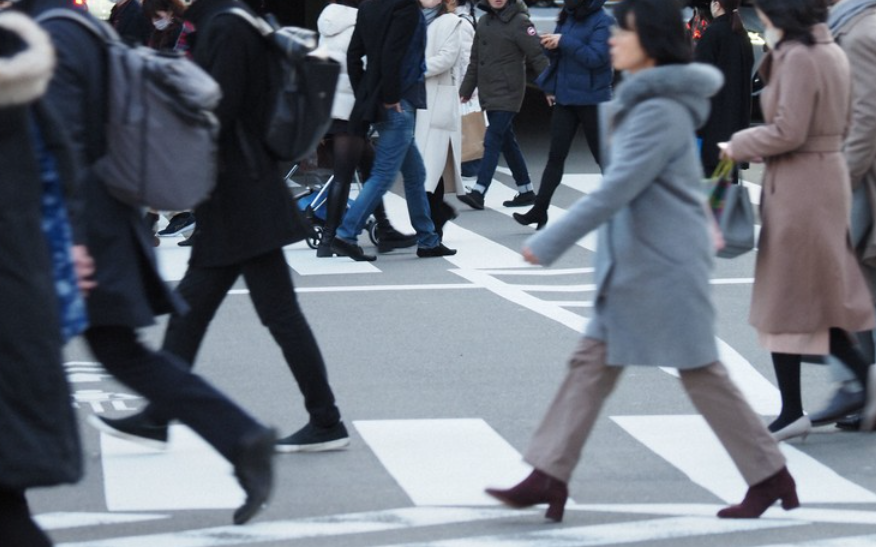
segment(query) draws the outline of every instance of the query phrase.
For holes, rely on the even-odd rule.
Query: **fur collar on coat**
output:
[[[701,127],[708,119],[711,104],[710,97],[717,93],[723,84],[723,75],[717,68],[701,63],[692,63],[683,65],[664,65],[644,70],[626,78],[619,87],[615,99],[617,111],[624,112],[638,104],[652,98],[665,98],[673,100],[683,105],[690,111],[696,127]]]
[[[17,51],[0,51],[0,106],[8,106],[26,104],[36,100],[44,94],[52,76],[55,63],[55,54],[49,37],[38,25],[25,15],[14,11],[6,11],[0,14],[0,33],[10,35],[14,40],[3,40],[4,43],[20,42]]]

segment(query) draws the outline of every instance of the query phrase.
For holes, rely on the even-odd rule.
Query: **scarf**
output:
[[[871,8],[876,8],[876,0],[844,0],[832,8],[827,22],[832,34],[836,35],[840,29],[851,20]]]
[[[432,8],[425,8],[422,10],[424,15],[427,26],[431,24],[438,16],[439,11],[441,7],[440,3],[439,5]]]

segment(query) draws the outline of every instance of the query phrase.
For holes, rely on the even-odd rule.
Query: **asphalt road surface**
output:
[[[285,251],[301,303],[319,340],[352,443],[348,450],[328,453],[277,455],[277,489],[268,507],[249,526],[231,527],[231,515],[242,496],[227,464],[183,426],[174,426],[169,451],[154,452],[98,434],[83,423],[87,415],[124,416],[145,404],[141,398],[106,375],[80,343],[70,344],[65,357],[81,422],[87,469],[85,479],[76,486],[33,491],[32,508],[58,545],[122,547],[333,546],[506,547],[626,545],[660,546],[819,547],[876,546],[876,436],[821,428],[805,439],[782,443],[804,507],[787,513],[776,507],[758,521],[722,521],[713,516],[722,505],[741,500],[746,486],[686,398],[672,369],[629,368],[603,412],[570,486],[571,497],[563,524],[547,524],[540,509],[517,511],[499,507],[481,493],[484,486],[510,486],[529,472],[519,458],[563,375],[567,360],[591,311],[593,238],[585,238],[552,268],[527,267],[518,251],[532,230],[515,223],[500,202],[516,193],[507,170],[501,167],[487,197],[487,210],[474,211],[459,203],[460,216],[446,229],[446,245],[460,250],[455,257],[422,260],[411,249],[380,256],[375,263],[355,263],[345,258],[319,259],[302,243]],[[262,420],[289,434],[307,421],[300,395],[278,349],[256,317],[242,281],[227,297],[209,332],[195,368]],[[747,324],[754,253],[716,262],[713,284],[722,357],[757,412],[767,420],[778,411],[778,396],[768,354],[757,345],[755,331]],[[599,183],[598,171],[582,140],[576,144],[549,215],[555,220]],[[547,107],[532,93],[517,128],[536,184],[547,157]],[[811,412],[832,392],[825,366],[804,367],[804,402]],[[180,238],[165,238],[157,253],[169,283],[182,278],[189,250],[176,245]],[[409,229],[399,186],[386,199],[396,226]],[[142,333],[151,345],[160,343],[164,323]],[[758,202],[757,172],[747,173],[754,202]]]

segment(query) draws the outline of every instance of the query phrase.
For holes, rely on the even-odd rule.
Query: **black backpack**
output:
[[[278,160],[297,161],[312,155],[331,123],[331,115],[340,67],[336,61],[309,55],[317,46],[316,32],[294,27],[277,27],[241,8],[229,8],[216,15],[233,15],[244,19],[269,41],[281,73],[276,89],[272,90],[263,140],[268,149]]]

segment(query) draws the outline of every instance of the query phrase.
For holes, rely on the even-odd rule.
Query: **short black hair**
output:
[[[813,45],[815,41],[811,31],[813,26],[826,21],[829,13],[829,2],[825,0],[755,0],[755,6],[767,16],[772,24],[783,31],[784,35],[779,44],[789,41],[797,41],[809,46]]]
[[[692,47],[686,32],[681,12],[681,6],[677,0],[623,0],[614,7],[614,15],[620,29],[635,31],[647,55],[656,61],[656,65],[681,64],[692,62]],[[635,28],[630,28],[630,14],[634,20]]]

